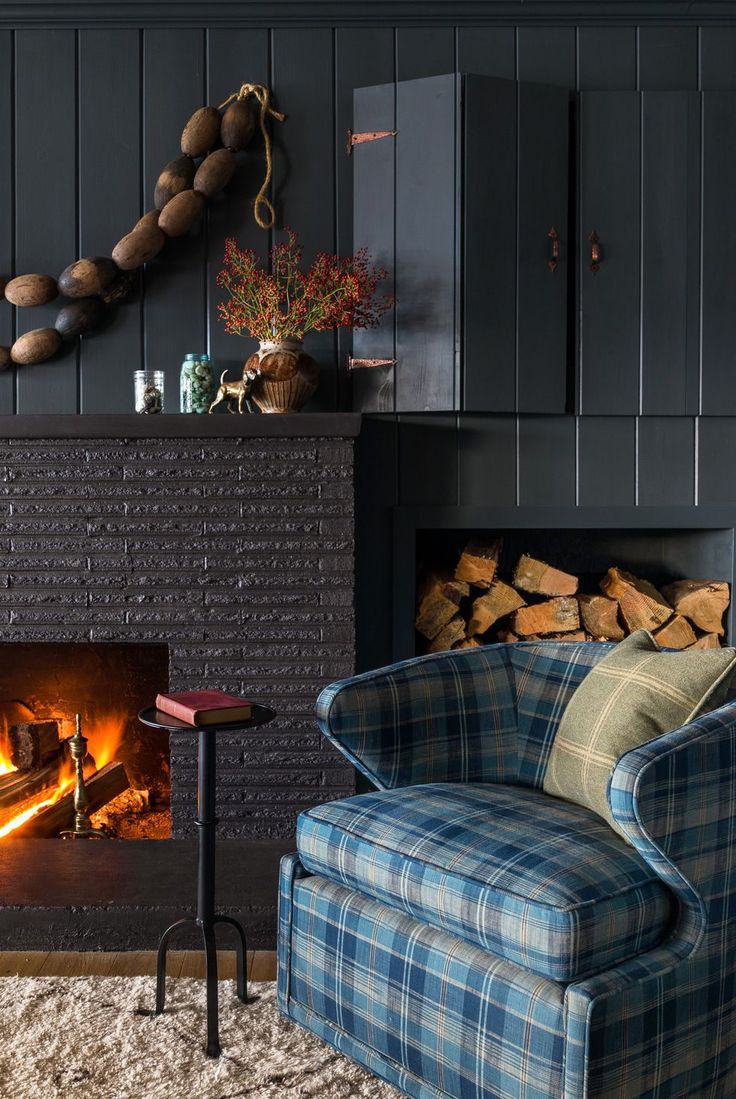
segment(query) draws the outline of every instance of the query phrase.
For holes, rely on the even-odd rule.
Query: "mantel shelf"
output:
[[[361,418],[357,413],[333,413],[213,415],[173,414],[149,416],[136,414],[30,415],[0,415],[0,438],[75,438],[224,438],[355,437],[359,434]]]

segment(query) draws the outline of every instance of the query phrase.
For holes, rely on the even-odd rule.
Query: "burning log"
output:
[[[61,746],[58,722],[54,720],[18,723],[10,727],[7,738],[11,762],[20,772],[34,770],[43,766],[59,754]]]
[[[36,794],[59,784],[60,758],[57,758],[44,767],[31,772],[21,772],[17,771],[0,777],[0,817],[7,816],[7,811]]]
[[[42,809],[23,824],[9,834],[8,838],[47,838],[56,836],[63,830],[72,828],[74,821],[74,790],[70,791],[53,804]],[[85,786],[89,802],[89,812],[93,813],[129,787],[129,780],[123,764],[119,762],[111,762],[85,780]]]

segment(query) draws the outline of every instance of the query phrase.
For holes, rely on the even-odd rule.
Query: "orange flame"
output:
[[[113,713],[97,720],[94,724],[83,725],[82,731],[88,740],[88,753],[94,758],[94,763],[84,767],[85,778],[114,760],[123,738],[126,724],[125,714]],[[73,767],[70,762],[64,764],[59,775],[58,785],[50,796],[45,790],[37,795],[38,800],[8,820],[0,829],[0,840],[20,827],[41,811],[56,803],[74,787],[75,776]],[[5,753],[2,740],[0,740],[0,774],[9,773],[16,770]]]

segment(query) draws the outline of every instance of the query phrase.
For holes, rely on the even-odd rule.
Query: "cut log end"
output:
[[[455,571],[455,578],[481,588],[489,589],[497,571],[498,563],[502,547],[502,539],[498,538],[488,544],[476,539],[469,541],[461,555]]]
[[[512,630],[522,638],[531,634],[542,635],[576,631],[581,627],[577,601],[574,597],[564,596],[521,608],[514,613],[512,620]]]
[[[527,593],[549,596],[559,596],[572,595],[577,592],[579,583],[578,577],[552,567],[545,562],[524,554],[519,559],[513,575],[513,585],[518,589]]]

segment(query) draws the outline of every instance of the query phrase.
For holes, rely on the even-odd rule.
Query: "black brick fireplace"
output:
[[[0,620],[5,644],[57,643],[158,644],[168,645],[168,681],[173,691],[212,686],[274,706],[279,716],[268,728],[226,738],[220,746],[218,805],[222,838],[289,838],[300,809],[353,791],[353,773],[322,740],[311,715],[320,687],[353,671],[353,441],[358,417],[303,416],[298,422],[299,433],[285,436],[277,417],[179,417],[144,418],[112,417],[60,417],[50,432],[47,417],[14,417],[11,437],[0,437]],[[196,748],[194,739],[181,734],[170,745],[173,837],[191,835],[196,797]],[[114,675],[109,669],[99,692],[115,695]]]

